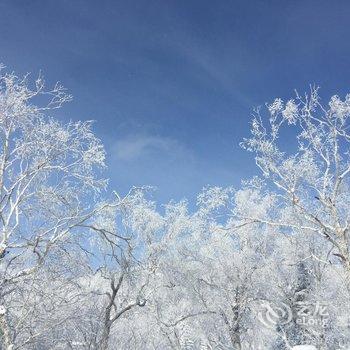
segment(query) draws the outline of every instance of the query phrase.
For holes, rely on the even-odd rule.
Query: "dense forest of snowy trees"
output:
[[[50,111],[59,108],[72,97],[59,85],[47,91],[41,76],[33,83],[1,69],[0,86],[0,299],[0,327],[1,349],[101,349],[288,349],[305,344],[321,349],[350,349],[350,190],[350,131],[350,94],[343,100],[334,95],[328,103],[322,104],[316,88],[311,88],[310,93],[285,102],[279,99],[255,111],[249,138],[243,139],[241,146],[256,156],[257,177],[242,181],[241,188],[208,187],[198,194],[196,210],[190,210],[186,201],[172,202],[160,208],[152,200],[149,188],[133,188],[124,197],[109,188],[104,178],[105,152],[102,143],[92,132],[90,122],[63,123],[50,117]],[[288,147],[283,133],[288,128]]]

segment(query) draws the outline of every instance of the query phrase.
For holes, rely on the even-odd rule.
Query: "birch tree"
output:
[[[41,76],[31,85],[28,76],[21,78],[12,73],[5,73],[2,68],[0,78],[0,226],[0,291],[1,307],[0,322],[2,346],[4,349],[17,348],[16,339],[19,335],[14,320],[21,311],[11,304],[11,296],[21,283],[30,283],[34,276],[45,264],[52,250],[64,249],[64,245],[73,237],[78,227],[92,216],[96,210],[92,199],[105,188],[106,182],[98,177],[98,169],[104,167],[104,150],[100,141],[96,138],[91,130],[91,122],[70,122],[63,124],[48,115],[72,98],[59,83],[50,90],[45,89],[44,81]]]
[[[83,303],[85,309],[75,327],[81,332],[77,336],[80,340],[74,342],[82,344],[84,348],[104,350],[117,347],[126,348],[128,343],[134,344],[140,341],[139,331],[145,326],[138,327],[138,317],[145,319],[141,314],[149,312],[148,303],[151,297],[158,268],[157,264],[159,252],[157,235],[162,225],[162,219],[155,209],[153,202],[146,199],[144,189],[134,187],[123,199],[115,192],[115,199],[104,205],[102,210],[91,220],[82,226],[90,230],[91,259],[90,263],[92,274],[85,276],[81,282],[82,287],[88,294]],[[123,332],[123,337],[118,336],[119,332]],[[148,342],[144,338],[142,342]]]
[[[327,104],[322,104],[317,88],[312,87],[310,93],[302,96],[297,93],[295,98],[284,102],[278,98],[264,110],[256,109],[251,129],[251,137],[244,140],[242,146],[255,154],[256,163],[265,178],[275,186],[276,198],[279,202],[292,208],[291,215],[283,221],[265,218],[265,222],[269,224],[289,227],[294,230],[300,230],[309,235],[317,234],[327,241],[331,250],[330,260],[343,266],[346,272],[348,284],[350,280],[349,228],[349,181],[350,175],[349,140],[350,94],[343,100],[337,95],[333,96]],[[258,219],[251,216],[251,220]],[[289,148],[284,144],[288,142]]]
[[[265,213],[269,206],[269,200],[259,203],[258,198],[253,202],[253,198],[247,190],[235,191],[231,188],[212,187],[205,190],[198,195],[198,210],[191,214],[185,202],[169,205],[167,209],[168,225],[167,230],[174,239],[164,254],[162,264],[163,282],[159,292],[157,314],[160,326],[169,341],[170,347],[175,349],[187,346],[191,348],[203,348],[244,349],[270,342],[278,334],[272,333],[257,321],[257,313],[260,302],[271,296],[278,285],[269,284],[265,281],[275,275],[277,259],[274,253],[274,245],[275,231],[258,224],[247,226],[236,217],[239,211],[249,212],[250,211]],[[252,334],[259,334],[259,338],[252,336]]]

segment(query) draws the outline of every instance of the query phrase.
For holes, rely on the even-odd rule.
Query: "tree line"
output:
[[[241,147],[254,154],[258,175],[242,182],[241,188],[209,186],[198,193],[196,207],[193,211],[186,201],[170,202],[159,209],[148,187],[134,187],[124,196],[109,187],[103,175],[106,167],[103,143],[93,134],[91,121],[64,123],[50,116],[53,110],[60,108],[72,98],[59,83],[48,90],[41,75],[33,83],[28,76],[18,77],[1,66],[0,78],[0,348],[5,350],[26,349],[237,349],[291,349],[296,345],[309,344],[319,349],[344,349],[350,346],[350,255],[349,248],[350,214],[349,176],[350,172],[349,141],[350,94],[343,99],[335,95],[324,105],[315,86],[307,93],[286,101],[278,99],[254,111],[250,136],[242,140]]]

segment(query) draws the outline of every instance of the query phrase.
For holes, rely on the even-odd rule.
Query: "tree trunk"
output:
[[[233,348],[233,349],[237,350],[241,350],[242,348],[240,336],[240,333],[238,329],[232,328],[234,329],[230,329],[230,337]]]
[[[101,341],[98,348],[100,349],[98,350],[106,350],[108,349],[111,324],[109,321],[108,323],[104,325],[104,329],[102,334]]]
[[[1,338],[2,348],[5,350],[12,350],[14,346],[12,342],[11,333],[9,328],[8,323],[6,319],[6,314],[5,312],[1,312],[0,315],[0,320]]]
[[[222,316],[226,325],[227,325],[231,342],[232,345],[234,350],[242,350],[241,339],[239,320],[239,307],[237,303],[236,305],[235,305],[231,307],[233,312],[233,318],[231,319],[231,323],[228,318],[224,312],[221,313]]]

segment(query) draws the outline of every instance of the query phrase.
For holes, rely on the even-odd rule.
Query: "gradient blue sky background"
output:
[[[132,185],[150,184],[158,186],[157,199],[163,202],[187,197],[193,200],[195,194],[206,184],[238,186],[241,179],[251,177],[256,172],[252,156],[239,148],[239,141],[249,133],[250,115],[252,108],[276,97],[290,98],[294,89],[306,91],[311,82],[322,86],[321,94],[326,98],[336,93],[342,96],[350,90],[350,1],[271,1],[141,0],[129,1],[55,0],[9,1],[0,1],[0,62],[20,74],[42,70],[49,84],[59,79],[74,96],[74,100],[58,113],[61,119],[94,119],[96,133],[106,144],[112,187],[124,193]]]

